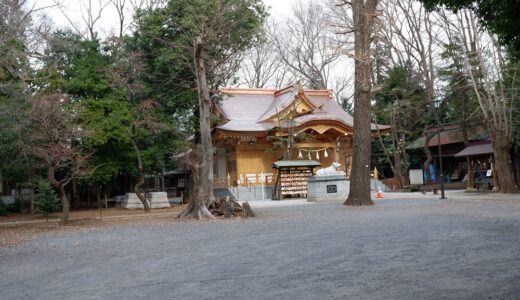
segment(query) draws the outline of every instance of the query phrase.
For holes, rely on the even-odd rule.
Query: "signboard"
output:
[[[410,184],[413,185],[422,185],[424,184],[423,171],[422,169],[411,169],[409,170],[409,174]]]
[[[337,193],[337,185],[327,185],[327,193]]]

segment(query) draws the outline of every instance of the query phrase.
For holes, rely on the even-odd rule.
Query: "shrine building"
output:
[[[322,167],[327,167],[335,161],[342,165],[341,169],[350,175],[353,135],[353,117],[343,110],[333,98],[330,90],[304,90],[297,84],[281,89],[221,88],[221,101],[213,107],[213,113],[217,118],[212,131],[213,142],[215,147],[214,168],[215,186],[228,186],[232,185],[245,186],[250,185],[257,186],[264,183],[268,185],[273,183],[273,163],[282,160],[312,160],[320,163]],[[374,134],[380,131],[387,131],[389,126],[372,124],[371,129]]]

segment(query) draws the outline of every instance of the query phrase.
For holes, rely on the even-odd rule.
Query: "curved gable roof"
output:
[[[262,131],[267,131],[279,125],[268,120],[288,107],[295,99],[298,94],[313,110],[309,113],[296,117],[294,120],[297,126],[313,121],[335,121],[340,123],[349,128],[353,128],[353,117],[342,109],[336,101],[332,99],[330,90],[313,90],[305,91],[296,86],[289,86],[281,90],[271,89],[257,89],[221,88],[223,99],[218,105],[221,112],[229,122],[216,127],[219,129],[229,131],[251,131],[255,132]],[[384,125],[379,125],[379,130],[384,130],[391,127]],[[377,130],[376,124],[371,124],[371,130]]]

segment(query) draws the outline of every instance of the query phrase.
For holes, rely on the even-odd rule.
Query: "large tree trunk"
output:
[[[130,140],[136,154],[137,162],[137,182],[134,186],[134,190],[137,196],[140,200],[142,202],[145,212],[150,212],[150,207],[146,198],[146,194],[144,192],[141,187],[144,183],[144,172],[141,155],[135,136],[135,127],[131,130],[133,131],[132,136]]]
[[[47,176],[49,181],[58,191],[58,195],[60,199],[62,206],[62,221],[65,226],[69,223],[69,218],[70,208],[69,201],[66,195],[65,188],[65,184],[58,181],[55,177],[55,167],[53,166],[49,166],[48,168],[48,172]]]
[[[77,179],[75,177],[72,181],[73,197],[73,202],[75,206],[76,209],[80,208],[79,207],[79,195]]]
[[[190,165],[191,175],[191,180],[193,183],[192,196],[188,205],[185,210],[181,212],[178,216],[178,218],[195,219],[199,220],[202,219],[213,219],[214,217],[208,209],[204,200],[205,193],[204,189],[200,188],[201,172],[201,166],[197,164]]]
[[[496,171],[501,194],[502,193],[512,193],[518,191],[514,180],[512,165],[510,161],[510,151],[511,145],[507,137],[500,136],[497,132],[501,131],[497,131],[491,134],[492,145],[493,147],[494,160],[496,164]]]
[[[197,83],[197,87],[199,103],[199,121],[202,157],[196,166],[192,168],[192,174],[194,182],[195,191],[193,191],[193,197],[185,211],[180,214],[178,218],[193,218],[200,219],[213,217],[207,208],[214,200],[213,189],[213,149],[211,133],[211,100],[206,76],[205,59],[206,54],[204,41],[201,36],[196,36],[194,43],[194,59]]]
[[[370,49],[373,26],[373,21],[375,17],[378,0],[352,0],[352,6],[355,36],[355,73],[354,116],[354,137],[352,171],[350,185],[350,192],[348,197],[344,204],[353,206],[368,205],[374,205],[370,193],[371,139],[371,133],[370,129],[371,121],[371,76]]]
[[[63,216],[62,217],[62,221],[64,225],[68,225],[69,223],[69,218],[70,208],[69,201],[66,195],[64,188],[64,186],[60,186],[60,187],[58,190],[59,197],[61,201],[62,205]]]
[[[211,100],[206,75],[205,60],[205,47],[204,42],[200,36],[195,39],[195,58],[197,85],[200,111],[199,109],[201,143],[202,149],[202,160],[200,182],[200,186],[196,187],[201,189],[200,196],[204,197],[205,204],[208,205],[213,202],[214,198],[213,193],[213,149],[211,133]]]

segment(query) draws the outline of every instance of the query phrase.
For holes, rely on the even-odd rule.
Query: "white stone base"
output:
[[[151,208],[170,208],[171,206],[168,199],[167,194],[166,192],[153,192],[148,194],[150,197]]]
[[[344,175],[332,175],[328,176],[313,176],[309,178],[308,185],[307,202],[343,202],[347,199],[349,192],[350,187],[349,183]],[[335,186],[336,190],[335,192],[328,191],[327,186]]]
[[[154,192],[152,193],[147,193],[148,198],[151,208],[167,208],[171,207],[167,197],[167,192]],[[121,207],[129,209],[145,209],[142,203],[135,193],[127,193],[124,200],[121,204]]]

